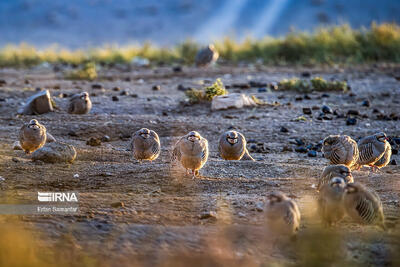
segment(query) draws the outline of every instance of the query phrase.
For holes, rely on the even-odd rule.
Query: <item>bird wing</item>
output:
[[[159,137],[157,133],[155,131],[151,130],[150,129],[150,134],[153,138],[159,142]]]
[[[160,153],[160,146],[159,142],[157,142],[155,141],[152,146],[151,149],[152,153],[155,154],[155,155]]]
[[[172,162],[176,161],[180,161],[181,159],[181,155],[180,146],[182,142],[186,136],[184,136],[180,138],[175,145],[172,152]]]
[[[213,56],[213,53],[207,49],[203,49],[197,54],[195,59],[196,65],[204,65],[208,63],[212,60]]]
[[[75,112],[75,102],[71,101],[68,107],[68,113],[72,113]]]
[[[201,138],[200,143],[200,144],[202,148],[201,156],[202,158],[202,162],[207,161],[208,157],[208,142],[205,138]]]

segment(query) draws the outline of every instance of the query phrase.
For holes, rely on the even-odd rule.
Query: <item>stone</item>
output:
[[[331,95],[325,93],[321,95],[321,98],[329,98],[330,96]]]
[[[285,133],[289,132],[289,131],[286,127],[282,126],[280,129],[280,132]]]
[[[121,91],[120,95],[122,96],[126,96],[129,95],[129,92],[125,90]]]
[[[92,89],[102,89],[103,88],[102,84],[92,84],[91,88],[92,86]]]
[[[216,96],[212,99],[211,106],[211,110],[220,110],[232,108],[242,108],[248,106],[257,106],[253,99],[252,99],[248,96],[244,94],[236,93],[232,93],[227,95]]]
[[[112,96],[112,101],[119,101],[119,98],[116,96]]]
[[[392,159],[390,163],[390,165],[397,165],[397,163],[395,159]]]
[[[348,110],[347,115],[350,116],[348,115],[358,116],[360,114],[358,110]]]
[[[173,72],[177,72],[175,73],[179,72],[182,72],[182,66],[175,66],[172,68]]]
[[[309,150],[307,154],[309,157],[316,157],[317,156],[317,152],[314,150]]]
[[[104,135],[101,139],[102,142],[108,142],[112,139],[107,135]]]
[[[330,106],[324,105],[323,105],[321,109],[322,112],[326,114],[333,114],[333,112],[332,108],[328,107]]]
[[[101,144],[101,140],[98,138],[91,137],[86,143],[87,145],[94,146],[100,146]]]
[[[114,91],[118,91],[122,90],[118,87],[113,87],[112,91],[113,90]]]
[[[366,107],[370,107],[370,101],[368,100],[364,100],[361,105]]]
[[[301,76],[305,78],[307,78],[311,77],[311,73],[309,71],[305,71],[301,73]]]
[[[71,145],[59,142],[53,142],[47,144],[43,147],[37,150],[32,153],[32,160],[36,161],[39,160],[46,163],[71,163],[75,160],[77,153],[74,147]]]
[[[111,207],[116,208],[124,208],[125,207],[124,202],[119,201],[117,202],[111,203]]]
[[[208,211],[201,213],[199,216],[200,220],[201,219],[216,218],[217,216],[216,212],[214,211]]]
[[[19,114],[28,115],[37,115],[46,113],[51,112],[53,111],[53,107],[51,98],[50,93],[48,90],[44,90],[28,98],[26,104],[20,109],[18,111]]]
[[[303,108],[303,113],[307,115],[311,115],[312,113],[312,112],[311,108]]]
[[[19,141],[15,141],[13,144],[13,150],[23,150],[21,146]]]
[[[260,93],[268,92],[266,91],[268,90],[264,87],[260,88],[259,87],[257,91]]]
[[[161,86],[159,85],[154,85],[152,88],[153,91],[160,91],[161,90]]]
[[[301,146],[297,147],[295,149],[296,152],[301,153],[307,153],[307,149],[305,147]]]
[[[351,125],[356,125],[357,121],[357,119],[355,118],[347,118],[346,123],[346,125],[350,126]]]

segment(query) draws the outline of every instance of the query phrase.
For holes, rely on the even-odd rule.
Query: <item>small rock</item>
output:
[[[118,87],[113,87],[112,91],[113,90],[114,91],[118,91],[122,90]]]
[[[267,89],[264,87],[260,88],[258,88],[258,92],[261,93],[267,92]]]
[[[21,161],[17,158],[13,157],[12,160],[12,161],[16,163],[20,162]]]
[[[182,72],[182,67],[180,66],[175,66],[172,68],[173,72]]]
[[[304,97],[304,99],[309,100],[313,99],[307,94],[305,94]]]
[[[347,115],[350,116],[348,115],[358,116],[359,115],[359,111],[357,110],[348,110]]]
[[[332,108],[328,107],[330,106],[324,105],[323,105],[321,109],[323,113],[328,114],[333,114],[333,112]]]
[[[186,87],[181,84],[180,83],[177,87],[178,92],[179,91],[183,91],[183,92],[188,90],[191,88]]]
[[[392,148],[392,153],[393,155],[397,155],[398,153],[398,149],[396,149]]]
[[[259,213],[260,212],[264,211],[264,204],[262,202],[258,202],[257,204],[256,202],[256,209]]]
[[[119,101],[119,98],[116,96],[112,96],[112,101]]]
[[[52,142],[37,150],[32,153],[32,158],[35,162],[39,160],[48,163],[71,163],[75,160],[77,153],[74,147],[71,145],[59,142]]]
[[[66,134],[70,135],[68,136],[77,137],[78,135],[75,131],[71,130]]]
[[[282,151],[283,152],[293,152],[293,151],[292,147],[288,146],[283,146]]]
[[[214,211],[208,211],[201,213],[199,216],[200,220],[201,219],[216,218],[217,216],[216,212]]]
[[[161,90],[161,86],[159,85],[154,85],[152,88],[153,91],[160,91]]]
[[[310,109],[315,110],[319,110],[321,108],[317,106],[312,106],[312,108]]]
[[[87,145],[94,146],[100,146],[101,144],[101,140],[97,138],[91,137],[86,143]]]
[[[295,99],[295,101],[302,101],[303,99],[303,97],[299,96],[298,95]]]
[[[129,95],[129,92],[125,90],[123,90],[120,94],[120,96],[125,96]]]
[[[301,146],[297,147],[295,149],[296,152],[301,153],[307,153],[307,149],[305,147]]]
[[[356,94],[352,92],[350,93],[349,94],[350,97],[355,97],[356,95]]]
[[[246,83],[237,83],[230,85],[234,88],[246,89],[250,89],[251,88],[250,84]]]
[[[74,173],[73,178],[77,178],[76,179],[80,177],[79,174],[75,174]]]
[[[286,127],[282,126],[280,129],[280,132],[285,133],[289,132],[289,131]]]
[[[0,79],[0,86],[3,86],[7,84],[6,80],[2,79]]]
[[[390,163],[390,165],[397,165],[397,163],[395,159],[392,159]]]
[[[311,73],[309,71],[305,71],[301,73],[301,76],[305,78],[307,78],[311,77]]]
[[[23,150],[21,146],[19,141],[15,141],[13,144],[13,150]]]
[[[133,98],[137,98],[139,96],[136,94],[131,94],[132,99]]]
[[[392,138],[395,143],[399,145],[400,145],[400,137],[394,137],[396,138]]]
[[[314,150],[309,150],[307,154],[309,157],[316,157],[317,156],[317,152]]]
[[[251,87],[257,87],[264,88],[268,86],[268,84],[264,82],[252,81],[249,82],[249,83]]]
[[[295,139],[295,141],[296,145],[301,146],[305,145],[305,142],[301,139],[297,139],[299,138]]]
[[[278,90],[278,84],[276,82],[272,82],[272,84],[271,82],[269,86],[270,88],[270,89],[274,90]]]
[[[321,95],[321,98],[329,98],[330,96],[331,95],[325,93]]]
[[[346,125],[356,125],[357,121],[357,119],[355,118],[347,118],[346,123]]]
[[[311,115],[312,114],[312,110],[309,108],[303,108],[303,113],[307,115]]]
[[[112,139],[107,135],[104,135],[101,139],[102,142],[108,142]]]
[[[0,182],[1,182],[5,181],[5,177],[4,179],[1,175],[0,178]]]
[[[119,201],[117,202],[111,203],[111,207],[116,208],[124,208],[125,207],[124,202]]]
[[[92,84],[91,88],[92,86],[92,89],[101,89],[104,87],[100,84]]]
[[[370,101],[368,100],[364,100],[361,105],[366,107],[370,107]]]

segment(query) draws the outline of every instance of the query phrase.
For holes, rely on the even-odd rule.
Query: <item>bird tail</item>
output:
[[[249,153],[246,147],[245,153],[242,158],[241,160],[248,160],[255,161],[254,159]]]

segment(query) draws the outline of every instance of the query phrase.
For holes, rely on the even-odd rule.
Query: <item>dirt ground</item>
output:
[[[100,70],[96,82],[64,80],[62,73],[45,68],[35,68],[27,70],[1,69],[0,78],[7,82],[0,89],[0,174],[5,180],[0,183],[3,202],[34,203],[39,191],[79,191],[80,214],[65,216],[45,216],[25,215],[20,217],[26,225],[33,226],[41,230],[43,240],[55,243],[67,234],[80,250],[89,251],[110,262],[125,264],[167,265],[179,256],[193,263],[215,265],[221,257],[228,262],[247,265],[276,262],[284,264],[297,264],[303,259],[289,248],[266,242],[268,235],[264,226],[263,205],[266,194],[274,190],[281,190],[297,201],[302,213],[302,224],[297,242],[313,249],[313,244],[303,241],[309,237],[307,230],[320,224],[315,218],[316,180],[328,162],[319,151],[316,158],[289,150],[296,147],[292,140],[301,139],[307,144],[316,144],[329,134],[345,134],[357,138],[383,131],[389,136],[400,136],[399,121],[378,119],[374,109],[378,109],[382,114],[400,113],[400,82],[394,78],[400,76],[400,67],[383,65],[352,68],[323,68],[319,69],[256,67],[252,66],[199,69],[184,67],[182,72],[174,72],[171,67],[128,69],[115,67]],[[352,174],[356,180],[375,190],[381,198],[390,229],[386,232],[371,226],[358,226],[346,220],[336,227],[345,237],[343,257],[355,263],[371,265],[393,265],[392,250],[398,242],[394,234],[400,231],[400,168],[396,165],[389,165],[376,174],[365,168]],[[11,149],[21,125],[33,118],[38,119],[57,140],[75,145],[78,155],[73,164],[48,164],[33,161],[21,151]],[[176,89],[180,85],[200,88],[220,77],[225,85],[230,85],[229,91],[255,95],[271,104],[276,101],[280,104],[212,112],[209,104],[185,105],[183,92]],[[231,85],[253,81],[269,83],[292,77],[300,77],[304,71],[326,79],[347,80],[351,88],[350,93],[312,93],[307,100],[302,93],[276,91],[258,92],[258,88],[238,88]],[[171,167],[170,157],[171,147],[179,136],[195,129],[210,142],[210,156],[199,177],[194,180],[185,176],[183,168]],[[224,161],[218,156],[217,141],[221,133],[232,128],[242,132],[251,143],[263,143],[266,149],[261,153],[251,153],[256,161]],[[160,157],[152,163],[139,164],[132,158],[128,149],[130,134],[144,126],[154,130],[160,135],[162,150]],[[39,116],[19,116],[17,111],[23,101],[35,92],[37,87],[49,89],[60,110]],[[346,119],[332,116],[333,120],[317,120],[320,110],[313,110],[313,115],[304,115],[308,121],[296,121],[304,107],[320,107],[325,104],[343,114],[350,110],[358,110],[357,125],[346,126]],[[94,106],[88,115],[72,115],[65,113],[68,99],[63,96],[88,90]],[[101,138],[107,134],[111,140],[96,147],[88,146],[85,142],[92,137]],[[370,108],[360,105],[365,99],[370,101]],[[101,84],[103,89],[93,89],[92,84]],[[153,85],[161,85],[161,91],[152,90]],[[400,163],[400,156],[392,155],[393,159]],[[280,132],[283,125],[290,132]],[[120,101],[113,101],[111,96],[117,96]],[[122,202],[124,207],[118,207],[118,202]]]

